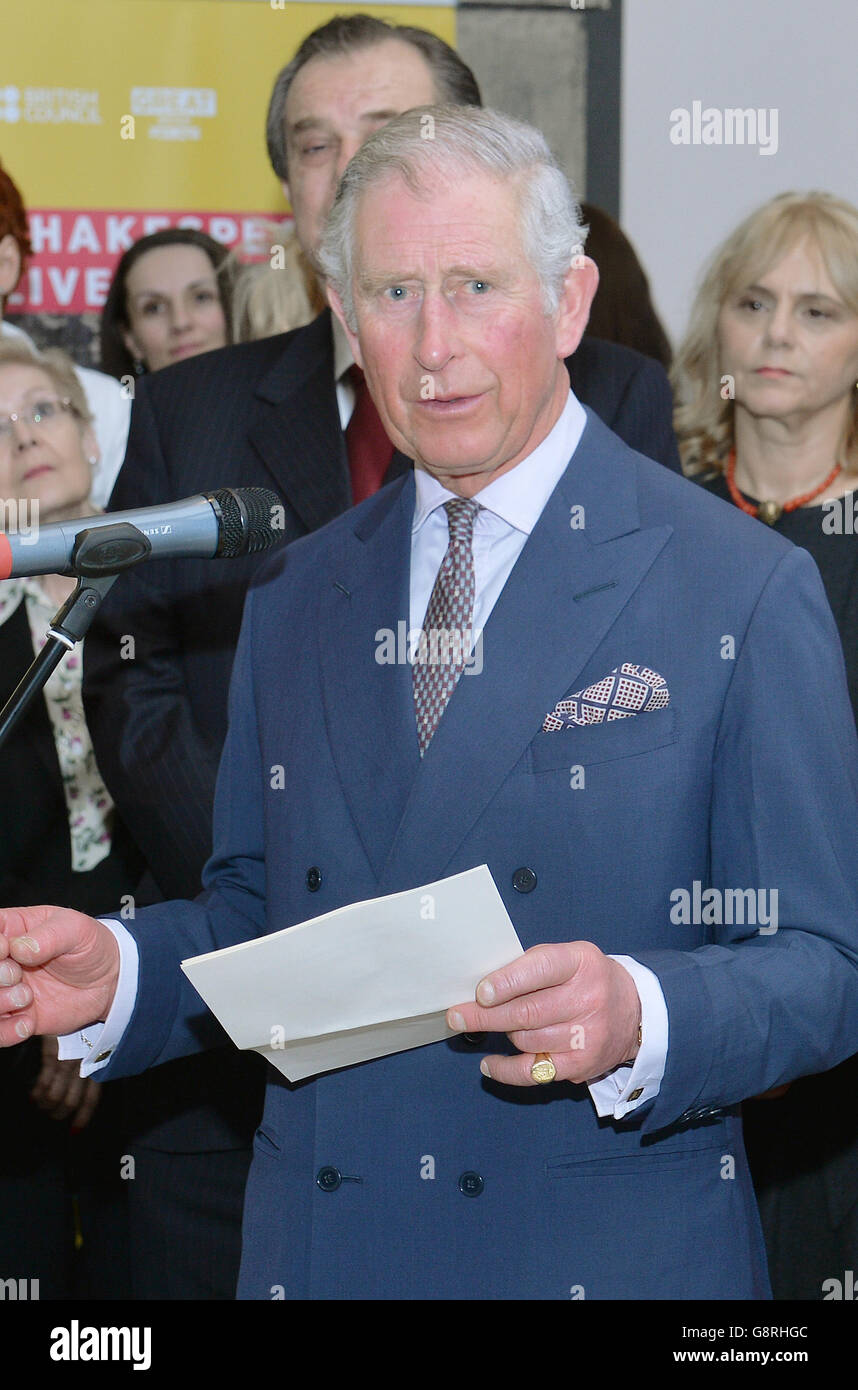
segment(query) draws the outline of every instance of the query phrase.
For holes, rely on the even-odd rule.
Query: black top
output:
[[[841,501],[836,513],[820,504],[801,507],[781,515],[772,528],[788,540],[808,551],[817,564],[843,645],[850,700],[858,724],[858,518],[852,521],[852,496],[848,493]],[[701,481],[709,491],[733,505],[724,475]],[[830,529],[836,517],[840,534],[823,531],[823,521]],[[854,525],[854,534],[844,534],[847,525]],[[747,496],[749,503],[756,505],[757,499]]]
[[[56,745],[44,695],[39,692],[0,751],[0,786],[4,795],[0,813],[0,907],[55,903],[92,915],[120,910],[123,894],[136,894],[144,860],[117,816],[113,817],[110,852],[93,868],[84,872],[73,871],[69,819]],[[24,599],[0,627],[0,706],[5,703],[35,657]]]
[[[775,1299],[820,1299],[829,1270],[841,1267],[846,1251],[854,1248],[854,1218],[849,1217],[858,1200],[858,1116],[851,1100],[858,1086],[858,1054],[825,1073],[804,1077],[792,1083],[783,1098],[746,1101],[743,1107],[744,1138],[760,1208]],[[858,525],[853,517],[853,497],[847,493],[836,512],[814,503],[781,515],[772,529],[808,551],[818,567],[842,642],[852,709],[858,724]],[[733,505],[724,477],[719,475],[702,483],[709,491]],[[834,516],[840,519],[839,534],[830,533]]]

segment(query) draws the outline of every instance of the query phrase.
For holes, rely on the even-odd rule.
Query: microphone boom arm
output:
[[[0,749],[36,696],[64,656],[85,636],[101,605],[103,599],[121,573],[147,557],[152,548],[144,535],[128,523],[82,531],[76,539],[72,570],[78,577],[76,588],[58,611],[51,623],[45,644],[0,712]]]

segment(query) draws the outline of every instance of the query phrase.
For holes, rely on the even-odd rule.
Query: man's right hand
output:
[[[73,910],[51,906],[0,909],[0,1046],[12,1046],[34,1034],[63,1035],[105,1020],[115,993],[119,972],[119,949],[112,932],[97,920]]]

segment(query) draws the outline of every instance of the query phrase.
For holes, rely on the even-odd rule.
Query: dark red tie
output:
[[[381,485],[392,461],[394,449],[385,432],[378,413],[369,393],[363,372],[356,364],[349,369],[349,378],[355,390],[355,406],[345,432],[346,443],[354,504],[359,503],[376,492]]]

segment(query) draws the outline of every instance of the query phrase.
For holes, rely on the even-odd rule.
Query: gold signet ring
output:
[[[535,1057],[530,1073],[533,1081],[539,1084],[551,1083],[556,1077],[556,1067],[549,1053],[538,1053]]]

